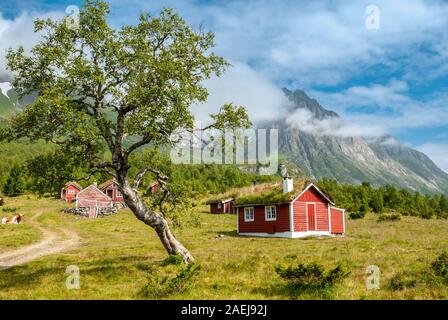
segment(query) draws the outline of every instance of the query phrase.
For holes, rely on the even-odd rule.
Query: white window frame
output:
[[[222,208],[222,203],[220,202],[217,203],[217,208],[220,209]]]
[[[244,221],[247,222],[253,222],[254,220],[254,207],[244,207]],[[248,218],[247,215],[251,213],[252,214],[252,218]]]
[[[277,219],[277,213],[276,206],[265,206],[265,221],[276,221]],[[268,210],[272,209],[273,208],[274,208],[274,212],[275,216],[273,219],[273,217],[269,217],[268,212]]]
[[[75,190],[71,189],[70,188],[67,192],[68,195],[74,195],[75,194]]]
[[[117,197],[122,197],[123,196],[121,192],[122,191],[117,190]]]

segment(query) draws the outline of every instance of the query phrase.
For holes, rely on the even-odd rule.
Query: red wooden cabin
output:
[[[122,194],[118,187],[118,183],[113,179],[111,179],[100,185],[99,188],[102,192],[108,196],[113,201],[116,206],[124,205],[124,199]]]
[[[270,191],[269,197],[259,196],[260,201],[256,201],[257,197],[248,197],[254,203],[239,203],[237,199],[235,206],[238,214],[238,233],[242,235],[256,236],[298,238],[310,236],[324,236],[343,235],[345,232],[345,210],[336,208],[331,200],[312,183],[303,183],[300,187],[295,189],[291,178],[285,178],[283,185],[283,189],[279,188],[275,191]],[[265,201],[262,199],[280,199],[274,202]],[[277,190],[280,196],[273,196]]]
[[[210,213],[215,214],[235,213],[234,212],[234,199],[232,198],[227,198],[229,199],[219,200],[211,200],[206,203],[210,205]]]
[[[77,195],[82,189],[83,188],[76,183],[74,182],[69,182],[65,184],[65,185],[61,190],[61,199],[67,202],[71,202],[75,199]]]
[[[88,211],[90,218],[96,218],[99,210],[101,210],[104,208],[112,208],[114,205],[113,200],[100,190],[96,185],[97,184],[93,184],[79,192],[76,197],[76,208],[78,209],[83,208]]]

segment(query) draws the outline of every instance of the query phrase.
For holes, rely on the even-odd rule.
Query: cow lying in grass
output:
[[[2,224],[19,224],[21,222],[22,218],[25,215],[21,214],[18,214],[12,217],[5,217],[1,220]]]

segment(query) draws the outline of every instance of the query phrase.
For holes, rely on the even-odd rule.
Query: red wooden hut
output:
[[[73,182],[69,182],[65,184],[65,185],[61,190],[61,199],[67,202],[71,202],[75,199],[77,194],[82,190],[82,187],[77,184],[78,183]]]
[[[206,203],[210,205],[210,213],[215,214],[235,213],[234,212],[234,198],[230,198],[226,199],[222,199],[224,200],[218,199],[214,199],[210,200]]]
[[[99,186],[99,189],[110,198],[113,202],[115,206],[124,206],[125,202],[122,194],[119,188],[118,187],[118,183],[113,179],[112,179],[105,182]]]
[[[79,192],[76,197],[76,209],[83,209],[87,211],[90,218],[96,218],[99,211],[110,208],[113,208],[114,204],[113,200],[100,190],[96,185],[97,184],[93,184]]]
[[[317,186],[312,183],[304,181],[294,184],[291,178],[284,178],[283,187],[274,187],[267,191],[261,194],[243,196],[237,199],[235,205],[238,215],[238,233],[242,235],[256,236],[298,238],[310,236],[324,236],[343,235],[345,232],[345,209],[336,208],[328,196],[321,192]]]

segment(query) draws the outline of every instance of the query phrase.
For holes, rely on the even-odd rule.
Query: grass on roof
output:
[[[294,179],[294,189],[292,192],[284,194],[283,189],[282,182],[273,182],[240,188],[235,188],[231,189],[227,192],[212,198],[208,202],[220,201],[231,198],[237,199],[235,200],[236,205],[255,204],[267,204],[282,203],[290,201],[304,189],[308,185],[309,181],[305,179]]]

